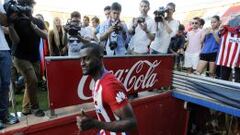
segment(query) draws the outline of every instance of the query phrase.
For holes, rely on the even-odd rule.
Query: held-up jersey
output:
[[[221,34],[221,43],[220,48],[217,59],[216,64],[221,66],[232,67],[240,67],[240,26],[236,27],[231,27],[225,26],[223,31]]]
[[[119,120],[119,119],[113,112],[128,104],[125,87],[116,79],[114,75],[110,73],[106,73],[102,78],[97,81],[96,82],[93,92],[93,98],[96,110],[96,115],[97,113],[98,120],[106,122],[110,122],[112,121]],[[111,132],[103,130],[100,130],[100,135],[126,135],[126,133],[121,133]]]

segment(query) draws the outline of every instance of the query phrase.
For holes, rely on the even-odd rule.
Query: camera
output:
[[[168,9],[164,7],[159,7],[159,9],[154,11],[155,18],[154,16],[155,23],[156,22],[162,22],[164,17],[165,17],[165,13],[169,12],[168,11]]]
[[[81,25],[79,25],[79,21],[78,20],[74,20],[68,19],[67,23],[66,24],[65,26],[64,24],[64,29],[69,35],[74,36],[81,34],[79,32],[81,29]]]
[[[118,44],[117,42],[118,38],[118,31],[116,32],[115,30],[112,34],[111,32],[110,38],[109,42],[110,40],[109,46],[111,50],[115,50],[113,49],[117,48]]]
[[[117,48],[118,45],[117,40],[117,35],[112,35],[109,45],[110,49],[113,50],[116,48]]]
[[[24,5],[20,5],[20,4],[16,2],[18,1],[11,0],[7,2],[3,5],[3,6],[6,12],[8,17],[12,14],[15,13],[19,14],[18,15],[23,13],[27,15],[27,16],[31,16],[32,11],[32,7]]]
[[[113,49],[117,48],[118,44],[117,42],[118,38],[118,35],[121,30],[122,32],[122,27],[118,25],[120,24],[118,23],[122,22],[120,20],[116,20],[116,21],[111,23],[112,26],[114,26],[114,30],[112,34],[111,32],[110,39],[110,41],[109,46],[111,50],[115,50]]]
[[[122,28],[123,27],[119,26],[120,20],[118,20],[114,22],[110,25],[114,26],[114,31],[117,35],[121,30],[122,32]]]
[[[145,22],[145,18],[143,17],[138,17],[137,19],[137,23],[144,23]]]

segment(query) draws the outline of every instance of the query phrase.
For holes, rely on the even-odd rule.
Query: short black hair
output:
[[[110,6],[106,6],[105,8],[104,6],[104,11],[109,10],[111,10],[111,7]]]
[[[150,6],[150,2],[147,0],[141,0],[140,4],[141,3],[144,3],[148,5],[149,6]]]
[[[25,5],[33,7],[36,3],[34,0],[18,0],[18,3],[23,6],[27,6]]]
[[[82,18],[81,17],[81,14],[77,11],[75,11],[71,13],[71,18],[78,17]]]
[[[215,15],[211,18],[214,18],[218,21],[220,21],[220,17],[217,15]]]
[[[119,3],[115,2],[113,4],[112,2],[111,9],[111,10],[120,11],[121,11],[121,5]]]
[[[34,16],[40,16],[43,20],[44,22],[44,18],[42,14],[37,14]]]
[[[201,18],[199,20],[201,26],[204,26],[205,22],[205,20]]]
[[[182,24],[180,24],[178,28],[178,31],[185,31],[185,26]]]
[[[86,43],[88,44],[83,44],[85,45],[81,46],[81,49],[87,49],[85,48],[93,49],[91,51],[93,52],[91,53],[98,57],[103,57],[104,55],[104,48],[97,43]]]

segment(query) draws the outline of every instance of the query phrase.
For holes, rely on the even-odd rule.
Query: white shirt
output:
[[[160,53],[167,53],[168,51],[168,50],[170,43],[172,37],[175,36],[178,30],[179,22],[175,20],[171,20],[173,21],[167,22],[167,24],[172,30],[172,32],[170,33],[167,32],[165,27],[162,23],[158,23],[158,31],[156,28],[156,35],[154,41],[151,43],[150,48],[154,50],[159,52]]]
[[[0,50],[10,50],[8,46],[8,44],[5,38],[5,37],[2,26],[0,26]],[[0,4],[0,12],[5,13],[5,9],[4,11],[3,6],[4,5]]]
[[[81,33],[80,31],[81,35],[85,38],[89,38],[92,39],[93,37],[93,31],[91,27],[92,26],[86,26],[88,27],[81,28]]]
[[[147,33],[142,30],[139,25],[135,28],[135,33],[132,37],[129,43],[129,46],[131,50],[132,48],[134,52],[139,53],[147,53],[148,51],[148,47],[150,44],[151,40],[147,37]],[[145,18],[145,21],[147,25],[147,30],[151,33],[155,33],[155,27],[154,23],[155,23],[153,19],[148,16],[148,17]],[[133,24],[131,23],[129,27],[130,28],[132,28]]]

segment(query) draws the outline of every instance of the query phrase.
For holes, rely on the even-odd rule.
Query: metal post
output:
[[[51,119],[57,117],[57,114],[56,114],[54,109],[50,109],[50,114],[49,118]]]

